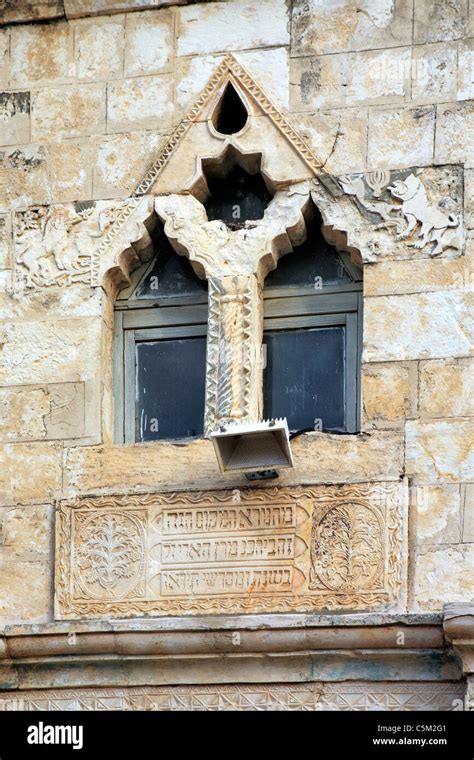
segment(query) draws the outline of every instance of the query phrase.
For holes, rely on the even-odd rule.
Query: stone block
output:
[[[4,146],[22,143],[28,143],[30,134],[30,92],[2,92],[0,95],[0,145]]]
[[[92,184],[93,164],[92,159],[94,151],[90,139],[78,139],[53,141],[48,144],[50,168],[52,202],[62,202],[82,200],[89,200],[92,196]]]
[[[124,43],[125,23],[124,16],[117,15],[106,19],[98,18],[85,19],[70,23],[74,33],[75,52],[74,57],[76,77],[80,80],[99,80],[103,81],[123,77]]]
[[[411,504],[416,513],[416,542],[418,546],[426,544],[437,544],[460,543],[461,539],[462,518],[461,509],[460,486],[441,484],[439,485],[417,485],[413,487],[411,495]]]
[[[56,287],[33,289],[23,289],[13,292],[4,288],[0,289],[0,320],[35,320],[56,318],[61,319],[66,312],[70,318],[95,316],[100,318],[102,309],[100,289],[88,287],[87,285],[75,284],[74,287]]]
[[[100,367],[100,347],[102,323],[100,319],[84,317],[75,319],[61,319],[37,322],[29,322],[7,323],[0,328],[0,343],[2,347],[2,365],[0,371],[0,386],[40,383],[76,382],[80,380],[95,378]]]
[[[433,418],[446,417],[458,417],[474,415],[474,361],[468,358],[455,361],[448,360],[421,362],[419,378],[419,410],[420,416]]]
[[[410,44],[412,39],[412,0],[399,0],[375,3],[370,0],[363,0],[356,4],[349,0],[340,0],[336,2],[323,2],[317,0],[293,4],[291,49],[294,56],[334,53],[352,50],[384,48]]]
[[[414,43],[434,42],[446,40],[453,40],[461,38],[465,35],[467,26],[468,0],[441,0],[437,2],[430,0],[415,0],[414,15]]]
[[[474,543],[474,483],[467,483],[462,485],[461,486],[461,497],[463,521],[462,530],[462,541],[465,543]]]
[[[48,21],[63,17],[64,11],[63,0],[20,0],[5,0],[2,3],[2,15],[0,18],[0,24],[11,24],[26,23],[34,21]]]
[[[51,578],[52,573],[51,552],[53,544],[52,506],[41,506],[35,507],[26,507],[0,508],[0,624],[20,622],[45,622],[51,618],[52,609]]]
[[[469,167],[474,166],[474,142],[471,137],[474,132],[474,103],[470,101],[462,101],[458,103],[450,103],[437,106],[437,122],[435,142],[435,155],[434,162],[438,164],[455,163],[463,163]]]
[[[422,548],[417,554],[415,564],[414,595],[415,603],[415,611],[441,612],[445,603],[466,602],[474,601],[474,591],[472,581],[472,568],[474,564],[474,544],[455,544],[451,546]]]
[[[62,484],[62,443],[34,442],[5,444],[0,446],[0,504],[5,506],[32,503],[40,504],[57,497]]]
[[[72,85],[68,87],[45,88],[36,92],[33,97],[32,104],[31,126],[33,139],[52,139],[77,137],[105,132],[105,107],[106,103],[105,84],[90,84]]]
[[[325,170],[335,175],[348,173],[365,172],[366,166],[368,109],[347,109],[320,111],[314,114],[303,114],[295,115],[292,120],[301,135],[324,165]]]
[[[125,25],[125,66],[124,70],[125,76],[130,77],[168,72],[172,69],[173,51],[173,11],[163,10],[159,13],[152,11],[139,12],[127,15]]]
[[[412,374],[410,366],[396,362],[392,363],[376,365],[365,365],[362,369],[362,393],[363,425],[371,424],[380,427],[387,423],[393,423],[402,420],[410,415],[412,404],[412,398],[415,388],[412,389]]]
[[[171,76],[166,74],[157,76],[136,77],[115,83],[109,83],[107,87],[107,132],[124,132],[131,130],[158,128],[162,131],[171,127],[174,106],[173,101],[173,81]]]
[[[464,174],[464,223],[467,229],[474,229],[474,169],[465,169]]]
[[[428,45],[414,46],[412,64],[412,99],[420,103],[448,102],[456,98],[458,53],[455,43],[437,43]]]
[[[474,420],[470,418],[456,418],[447,420],[421,421],[415,420],[406,422],[406,472],[408,476],[419,476],[422,481],[427,484],[441,482],[462,482],[474,479],[474,451],[472,445],[474,434]]]
[[[469,290],[471,268],[468,261],[463,257],[452,259],[385,260],[368,265],[364,268],[364,292],[365,296],[397,295],[415,293],[421,293],[441,290],[445,291],[450,290]]]
[[[458,77],[457,100],[470,100],[474,98],[474,40],[469,39],[459,44],[458,53]]]
[[[63,0],[65,14],[68,19],[73,19],[83,17],[122,13],[129,11],[137,11],[137,9],[158,9],[170,5],[177,5],[185,3],[188,0]]]
[[[127,197],[142,178],[149,166],[155,158],[160,147],[166,139],[166,134],[156,131],[148,132],[134,132],[118,134],[98,139],[95,148],[93,187],[93,198],[105,198]]]
[[[0,29],[0,87],[8,88],[9,82],[10,56],[10,29]]]
[[[472,332],[473,294],[469,292],[448,291],[438,291],[408,295],[371,297],[365,299],[364,312],[364,345],[363,358],[365,362],[398,361],[413,359],[420,359],[470,356],[473,338]]]
[[[51,202],[51,195],[47,161],[47,152],[45,147],[36,143],[25,146],[18,147],[12,146],[0,152],[0,211],[10,211],[17,208],[22,208],[37,204],[47,204]]]
[[[0,441],[9,442],[36,440],[55,440],[81,438],[84,434],[84,414],[85,408],[84,383],[70,383],[51,384],[42,386],[12,386],[8,388],[0,388]]]
[[[201,440],[178,446],[168,443],[74,447],[66,450],[64,484],[67,497],[73,497],[80,493],[127,493],[162,489],[243,486],[248,482],[243,474],[220,475],[211,442]],[[295,468],[280,473],[279,485],[296,485],[302,483],[336,483],[378,480],[399,480],[403,466],[403,437],[399,431],[374,431],[370,433],[356,436],[344,436],[315,433],[297,438],[292,445],[295,461]]]
[[[10,269],[12,265],[11,246],[11,222],[9,214],[0,215],[0,270]]]
[[[382,109],[374,108],[370,110],[369,121],[368,153],[367,164],[369,170],[384,168],[400,168],[430,164],[433,158],[433,148],[435,125],[435,107],[424,106],[410,109]]]
[[[73,74],[73,41],[70,27],[66,22],[56,24],[41,24],[26,26],[14,26],[11,30],[11,87],[24,87],[37,84],[45,85],[68,81]]]
[[[311,111],[322,108],[334,108],[361,105],[400,104],[409,99],[411,70],[411,48],[393,48],[381,51],[371,51],[356,53],[345,53],[315,57],[291,59],[290,80],[290,104],[293,111]]]
[[[279,108],[288,110],[289,102],[289,71],[288,54],[285,48],[268,49],[236,52],[234,56],[262,88],[271,101]],[[184,111],[191,107],[201,91],[215,70],[223,60],[224,55],[208,55],[206,56],[180,58],[176,59],[176,99],[177,107]]]
[[[204,54],[223,51],[287,45],[289,41],[289,21],[287,4],[282,0],[261,0],[257,3],[246,0],[235,0],[231,3],[211,2],[203,4],[192,5],[178,9],[177,44],[177,52],[179,56]]]

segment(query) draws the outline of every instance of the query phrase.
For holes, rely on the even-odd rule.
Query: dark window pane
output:
[[[250,175],[239,166],[235,165],[226,178],[212,177],[207,177],[208,186],[210,195],[205,204],[208,220],[222,220],[229,228],[243,226],[246,221],[257,220],[263,218],[265,210],[272,197],[266,187],[261,174]]]
[[[291,431],[315,427],[315,420],[321,419],[322,430],[344,429],[344,351],[345,331],[343,327],[335,327],[268,332],[264,334],[267,355],[266,366],[264,373],[264,414],[266,418],[286,417]]]
[[[207,281],[199,278],[195,273],[186,257],[178,255],[172,248],[170,242],[162,235],[157,245],[157,255],[153,267],[136,288],[135,296],[139,299],[162,298],[173,296],[201,294],[207,293]]]
[[[265,288],[296,286],[301,287],[305,286],[321,288],[342,284],[351,283],[352,279],[343,266],[335,249],[326,242],[321,232],[322,219],[318,216],[308,224],[308,233],[306,241],[278,261],[277,268],[269,273],[265,281]]]
[[[204,412],[206,337],[137,343],[136,348],[137,374],[136,429],[136,441],[144,441],[163,439],[173,439],[202,436]]]

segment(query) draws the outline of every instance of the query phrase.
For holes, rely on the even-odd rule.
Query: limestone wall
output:
[[[433,3],[428,0],[349,1],[234,0],[192,4],[134,3],[83,1],[83,18],[71,18],[65,2],[41,2],[43,23],[20,23],[30,19],[7,9],[0,31],[0,326],[0,623],[53,621],[54,512],[60,499],[84,495],[236,487],[246,484],[243,477],[219,475],[211,445],[206,440],[179,447],[164,443],[120,446],[113,443],[112,350],[113,298],[95,286],[76,260],[71,271],[69,233],[77,222],[79,255],[107,226],[98,216],[119,210],[227,52],[231,52],[306,140],[330,176],[421,168],[430,201],[461,217],[464,243],[433,258],[427,249],[395,247],[392,231],[374,232],[374,254],[364,266],[364,345],[362,375],[362,432],[356,436],[306,435],[294,441],[295,468],[281,474],[281,485],[387,482],[409,477],[407,611],[440,611],[444,603],[473,599],[474,533],[472,427],[472,229],[474,225],[473,91],[474,9],[462,0]],[[55,214],[49,238],[41,237],[51,206]]]

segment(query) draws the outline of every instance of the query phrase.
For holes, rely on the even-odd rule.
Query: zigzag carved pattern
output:
[[[150,167],[133,192],[129,203],[116,218],[101,243],[91,257],[91,286],[100,285],[100,263],[103,256],[132,212],[136,209],[140,197],[149,191],[181,141],[221,84],[232,74],[240,85],[245,89],[258,104],[264,113],[269,116],[280,131],[292,145],[313,172],[317,174],[322,164],[309,147],[292,126],[267,97],[248,73],[235,59],[232,55],[227,55],[211,77],[193,106],[179,124],[157,158]]]
[[[221,293],[218,281],[213,278],[208,278],[208,329],[207,344],[206,367],[206,393],[205,416],[205,432],[208,434],[215,429],[217,416],[216,414],[218,383],[219,355],[220,319],[221,309]]]

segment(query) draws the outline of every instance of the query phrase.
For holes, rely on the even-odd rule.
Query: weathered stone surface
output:
[[[11,232],[10,215],[6,214],[4,215],[0,215],[0,270],[8,269],[12,266],[11,249]]]
[[[468,100],[474,98],[474,79],[472,74],[474,65],[474,40],[468,40],[459,44],[458,51],[458,79],[457,100]]]
[[[129,11],[136,11],[140,9],[157,9],[165,6],[185,4],[188,0],[63,0],[65,14],[68,19],[72,19],[85,16],[94,16],[106,14],[114,14]]]
[[[395,362],[395,363],[375,365],[367,365],[362,368],[362,391],[363,421],[364,425],[384,426],[384,423],[391,423],[402,420],[410,415],[412,403],[413,372],[409,365],[405,365]]]
[[[319,57],[297,58],[291,60],[290,82],[290,104],[293,111],[311,111],[321,108],[334,108],[370,104],[400,104],[407,100],[410,90],[411,48],[393,48],[382,52],[374,51],[346,54],[326,55]]]
[[[364,361],[398,361],[410,359],[461,357],[470,355],[472,346],[472,293],[439,291],[409,295],[370,297],[365,299],[364,322]]]
[[[101,316],[103,309],[100,291],[77,283],[73,288],[52,287],[47,289],[33,289],[13,291],[0,290],[0,320],[13,320],[24,319],[30,321],[36,319],[62,318],[66,312],[70,318],[79,317]]]
[[[453,361],[448,360],[420,362],[419,389],[419,411],[421,416],[434,418],[439,417],[458,417],[474,415],[474,361],[469,359]]]
[[[12,27],[11,34],[11,84],[15,87],[23,87],[38,83],[42,85],[55,83],[68,80],[74,73],[72,68],[73,42],[70,27],[65,23],[48,25],[44,24],[25,27]]]
[[[371,109],[369,117],[368,162],[368,170],[386,167],[395,167],[399,168],[429,164],[433,157],[433,146],[435,123],[435,109],[427,106],[413,109]]]
[[[295,125],[321,161],[325,171],[335,175],[346,173],[364,172],[366,168],[368,117],[368,109],[360,109],[346,108],[338,110],[319,111],[313,114],[300,114],[292,119]]]
[[[289,72],[288,53],[286,48],[269,49],[236,52],[235,57],[261,86],[272,101],[279,108],[288,109],[289,101]],[[190,107],[217,67],[223,60],[223,55],[207,55],[178,58],[176,62],[177,77],[176,88],[176,105],[184,111]]]
[[[465,193],[464,220],[466,227],[470,229],[474,228],[474,169],[466,169],[464,173],[464,187]]]
[[[474,451],[472,445],[474,433],[474,420],[470,418],[457,418],[449,420],[424,421],[412,420],[406,422],[406,471],[408,475],[419,475],[424,483],[449,482],[460,482],[474,479]]]
[[[0,94],[0,145],[11,145],[29,142],[30,126],[30,92],[6,92]]]
[[[52,200],[56,202],[87,200],[92,197],[92,163],[93,147],[89,138],[77,139],[51,142],[48,144]]]
[[[463,516],[462,535],[462,541],[466,543],[474,543],[474,483],[469,483],[461,485],[462,518]]]
[[[459,39],[465,34],[467,22],[468,4],[467,0],[443,0],[434,4],[431,0],[415,0],[414,29],[414,43],[430,42]]]
[[[437,544],[460,543],[461,539],[462,522],[460,489],[459,485],[417,485],[412,490],[411,502],[416,510],[416,545],[429,544]]]
[[[428,259],[380,261],[366,266],[364,270],[364,292],[366,296],[392,295],[429,292],[442,290],[469,291],[471,268],[469,261],[462,257],[453,260],[439,259]]]
[[[0,623],[19,621],[44,622],[50,618],[52,604],[50,575],[52,571],[51,562],[52,536],[53,531],[52,518],[53,509],[49,506],[0,508]]]
[[[20,0],[3,0],[1,11],[0,24],[6,24],[37,21],[46,21],[61,18],[64,14],[63,0]]]
[[[8,323],[0,328],[0,344],[2,344],[2,366],[0,370],[0,386],[34,383],[62,383],[66,377],[73,381],[96,377],[100,361],[101,320],[94,318],[82,318],[37,322]]]
[[[113,16],[112,18],[106,19],[97,18],[80,20],[71,25],[74,32],[75,48],[75,72],[78,79],[83,80],[109,80],[123,77],[124,39],[124,16]]]
[[[262,0],[257,4],[248,0],[235,0],[231,4],[214,2],[181,8],[178,12],[177,43],[177,52],[178,56],[202,54],[224,51],[284,45],[289,43],[287,6],[284,0]]]
[[[10,47],[10,30],[0,29],[0,86],[6,88],[9,84]]]
[[[9,211],[35,204],[48,204],[51,200],[50,186],[48,173],[46,149],[41,145],[31,144],[26,146],[10,147],[0,153],[0,211]]]
[[[159,14],[148,11],[127,15],[125,31],[125,63],[124,74],[129,77],[167,72],[171,70],[173,52],[173,16],[172,12],[163,11]]]
[[[248,482],[243,475],[220,475],[211,442],[203,440],[179,446],[168,443],[159,443],[122,446],[75,447],[66,450],[64,480],[67,498],[73,497],[80,493],[116,493],[178,488],[195,488],[244,486]],[[292,444],[295,465],[294,469],[281,471],[279,481],[283,485],[293,485],[299,483],[349,482],[398,479],[402,473],[403,459],[403,436],[397,431],[375,431],[369,435],[343,436],[315,433],[298,437]]]
[[[131,132],[108,136],[98,139],[95,151],[93,185],[93,197],[98,199],[127,197],[134,189],[153,160],[160,147],[166,141],[166,135],[157,130],[149,132]]]
[[[341,0],[337,2],[322,3],[318,0],[310,0],[309,2],[293,4],[292,23],[292,55],[302,55],[321,54],[361,49],[383,48],[410,44],[412,36],[412,4],[410,0],[383,1],[375,4],[370,0],[363,0],[356,5],[350,0]]]
[[[413,50],[412,71],[412,98],[420,103],[447,102],[456,98],[457,84],[457,56],[458,52],[455,43],[439,43],[437,44],[414,46]]]
[[[62,447],[60,443],[36,442],[32,443],[21,443],[7,444],[0,446],[0,505],[10,505],[26,503],[42,503],[56,497],[61,487],[61,467]]]
[[[150,128],[156,127],[163,131],[171,126],[173,110],[173,84],[172,77],[168,75],[137,77],[124,80],[119,83],[109,83],[107,87],[107,128],[109,132],[124,132],[128,130]]]
[[[467,166],[474,166],[474,145],[469,136],[474,132],[474,104],[468,100],[457,103],[444,104],[437,107],[437,123],[435,145],[435,163],[441,164],[446,163],[465,162]]]
[[[84,411],[85,404],[83,383],[66,382],[41,386],[27,386],[0,388],[0,440],[7,442],[34,440],[74,439],[84,435]]]
[[[452,602],[464,602],[474,601],[474,591],[472,581],[472,568],[474,564],[474,544],[453,544],[452,546],[440,548],[436,547],[427,547],[420,550],[416,557],[414,586],[416,610],[428,610],[432,611],[441,610],[447,598]]]
[[[101,133],[105,130],[105,84],[90,84],[72,85],[68,87],[45,88],[36,92],[33,98],[31,121],[33,139],[48,139],[53,135],[57,138],[63,137],[68,138]]]

